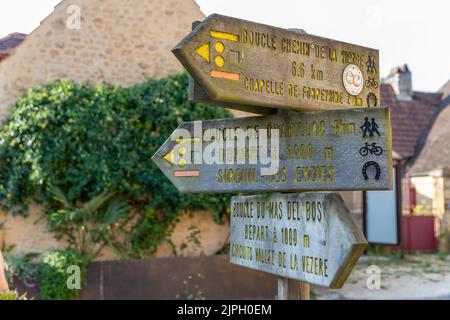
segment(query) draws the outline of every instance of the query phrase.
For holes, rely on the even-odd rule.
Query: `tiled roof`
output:
[[[0,39],[0,54],[9,54],[12,49],[13,49],[25,39],[26,35],[27,34],[17,33],[12,33]]]
[[[405,100],[397,100],[396,95],[391,86],[387,84],[381,84],[381,104],[391,108],[392,130],[393,149],[394,153],[402,159],[406,159],[412,157],[415,153],[421,136],[427,132],[431,121],[436,113],[441,95],[440,93],[436,93],[414,92],[413,99],[409,101]]]
[[[442,99],[446,99],[446,98],[450,97],[450,78],[443,87],[442,85],[442,87],[439,91],[441,94],[442,92]]]
[[[433,122],[431,129],[428,134],[423,140],[423,145],[413,163],[411,168],[411,172],[416,174],[425,173],[436,169],[449,168],[450,166],[450,80],[439,91],[442,95],[442,99],[440,104],[440,108]]]

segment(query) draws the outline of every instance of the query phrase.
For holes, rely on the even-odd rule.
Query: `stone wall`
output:
[[[29,208],[28,216],[13,216],[9,213],[4,212],[0,212],[0,249],[2,245],[7,247],[14,246],[13,251],[18,254],[23,254],[31,252],[36,252],[40,253],[50,249],[64,247],[65,243],[57,241],[52,233],[49,232],[49,228],[45,217],[42,212],[42,206],[33,203]]]
[[[190,31],[192,22],[204,17],[194,0],[63,0],[47,18],[42,21],[39,27],[27,36],[26,40],[15,49],[9,57],[0,63],[0,121],[5,118],[11,105],[15,102],[21,91],[57,78],[67,78],[82,82],[98,83],[107,82],[126,86],[142,82],[150,78],[157,78],[181,72],[183,68],[174,57],[170,50]],[[80,28],[77,30],[77,12],[69,9],[70,5],[76,5],[80,10]]]
[[[214,213],[206,211],[196,211],[194,212],[181,214],[171,231],[168,241],[163,242],[156,250],[155,257],[187,256],[214,255],[221,249],[228,240],[229,234],[229,223],[227,220],[217,223],[214,219]],[[56,240],[54,234],[49,231],[49,226],[46,218],[43,213],[42,206],[36,204],[32,204],[29,209],[29,213],[27,217],[19,216],[13,216],[5,212],[0,212],[0,249],[3,247],[12,247],[14,254],[25,254],[31,252],[43,253],[51,249],[57,249],[66,247],[66,242]],[[110,248],[105,248],[101,253],[97,260],[114,260],[116,257]]]
[[[60,78],[68,78],[79,82],[98,83],[106,82],[126,86],[143,82],[150,78],[160,78],[168,75],[180,73],[184,70],[170,51],[189,31],[194,20],[202,20],[204,16],[194,0],[63,0],[20,45],[13,50],[10,56],[0,62],[0,122],[8,116],[10,107],[24,90]],[[4,212],[0,212],[0,245],[14,245],[16,253],[42,252],[52,248],[59,248],[65,244],[56,241],[53,234],[48,232],[48,226],[39,205],[31,205],[29,217],[14,217]],[[183,217],[177,230],[180,234],[173,240],[180,245],[193,231],[188,228],[197,217]],[[223,231],[219,232],[214,224],[209,228],[203,228],[217,231],[220,235],[217,241],[223,241]],[[206,252],[214,251],[215,247],[207,244],[202,250]],[[184,251],[187,256],[197,250],[188,246]],[[158,252],[166,256],[171,254],[165,246]],[[81,27],[77,28],[78,7]],[[103,258],[108,259],[113,256],[106,252]],[[212,221],[212,215],[204,221]],[[205,213],[200,213],[200,217],[205,217]]]

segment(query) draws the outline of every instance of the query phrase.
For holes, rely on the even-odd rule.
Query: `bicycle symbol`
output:
[[[366,87],[372,87],[376,89],[378,87],[378,83],[375,79],[375,77],[371,77],[369,76],[367,81],[366,79],[365,83]]]
[[[380,146],[376,146],[376,144],[375,142],[369,145],[366,141],[365,144],[365,146],[360,149],[359,152],[362,156],[367,156],[369,153],[375,155],[381,155],[383,151],[381,147]]]

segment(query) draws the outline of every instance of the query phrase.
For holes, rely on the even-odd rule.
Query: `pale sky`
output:
[[[244,19],[285,28],[300,28],[311,34],[380,49],[381,74],[385,77],[392,67],[407,63],[413,74],[413,88],[418,91],[437,91],[450,77],[450,1],[443,0],[294,0],[196,0],[204,14],[218,13]],[[15,32],[29,33],[36,28],[43,19],[52,12],[54,7],[61,0],[0,0],[0,37]]]

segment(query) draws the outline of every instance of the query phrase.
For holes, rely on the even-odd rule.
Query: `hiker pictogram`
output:
[[[380,134],[378,130],[379,127],[375,120],[375,118],[371,118],[371,120],[370,122],[368,117],[365,117],[364,120],[364,124],[360,127],[363,132],[363,138],[373,137],[375,132],[379,137],[380,135]]]
[[[372,73],[377,72],[377,68],[375,60],[369,55],[368,57],[368,61],[366,63],[367,67],[367,71],[368,73]]]

